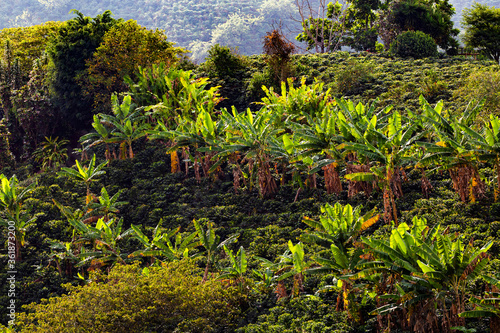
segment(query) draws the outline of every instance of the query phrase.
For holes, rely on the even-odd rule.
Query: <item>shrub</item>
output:
[[[481,70],[473,70],[470,75],[461,82],[461,87],[454,91],[454,96],[467,101],[474,99],[477,101],[485,99],[484,107],[486,110],[485,114],[489,113],[500,114],[500,73],[499,66],[495,65]]]
[[[310,296],[308,297],[301,297],[288,300],[270,309],[268,314],[264,314],[259,317],[256,323],[252,323],[236,330],[239,333],[287,333],[300,332],[323,333],[344,333],[349,332],[347,313],[334,311],[334,306],[316,296]]]
[[[188,260],[166,264],[161,267],[151,267],[141,270],[137,265],[115,266],[106,277],[95,275],[94,281],[84,286],[74,287],[67,285],[68,295],[48,299],[39,304],[33,303],[25,307],[32,313],[20,313],[15,320],[19,332],[152,332],[172,332],[177,329],[183,332],[210,332],[220,328],[230,326],[239,314],[238,301],[240,297],[233,287],[224,288],[219,281],[211,280],[201,284],[202,275],[201,270]],[[104,282],[97,282],[102,278]]]
[[[340,70],[335,76],[335,89],[336,93],[345,96],[357,94],[361,92],[364,83],[365,83],[371,79],[374,69],[372,64],[368,63],[358,62],[360,61],[349,60],[346,65],[344,69]]]
[[[375,44],[375,49],[376,53],[380,53],[384,51],[384,46],[381,42],[380,44],[378,41]]]
[[[397,56],[405,58],[409,57],[418,58],[436,57],[438,54],[437,49],[437,45],[432,37],[420,31],[407,31],[397,36],[395,40],[391,43],[390,48],[390,53]]]
[[[420,92],[427,100],[431,102],[436,102],[435,98],[447,92],[448,84],[443,80],[441,78],[437,70],[433,69],[429,69],[424,72],[424,75],[420,82]]]
[[[270,71],[267,67],[263,72],[259,71],[254,73],[251,78],[248,82],[247,87],[247,93],[251,99],[258,100],[266,95],[262,87],[263,86],[269,87],[273,86],[274,81],[272,77],[272,73]]]

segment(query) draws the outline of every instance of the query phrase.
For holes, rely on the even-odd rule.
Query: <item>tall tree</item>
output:
[[[324,0],[319,0],[318,11],[311,1],[307,0],[296,0],[296,4],[299,10],[300,19],[303,27],[303,32],[298,35],[296,39],[308,44],[307,50],[313,49],[318,53],[332,52],[340,48],[342,37],[345,33],[346,28],[345,24],[349,5],[347,1],[341,3],[337,1],[335,4]]]
[[[351,47],[359,51],[374,51],[378,35],[377,12],[381,5],[381,0],[353,0],[351,6],[349,7],[346,25],[347,25],[348,31],[344,39],[343,44]]]
[[[380,26],[379,31],[380,36],[384,42],[387,49],[398,34],[407,31],[421,31],[431,36],[441,48],[449,52],[457,51],[458,43],[455,38],[458,34],[459,30],[453,28],[453,23],[450,18],[455,12],[453,6],[446,0],[395,0],[389,6],[381,15],[379,21]]]
[[[86,65],[86,60],[90,59],[101,43],[106,32],[119,21],[114,19],[110,11],[106,11],[102,14],[98,15],[94,18],[86,17],[80,12],[74,10],[76,17],[66,22],[51,39],[47,48],[48,54],[53,64],[53,78],[52,87],[56,97],[55,102],[60,107],[61,113],[67,125],[74,129],[80,129],[90,126],[92,117],[90,109],[90,99],[85,97],[82,93],[81,87],[78,83],[78,79],[85,75]]]
[[[186,52],[182,49],[175,47],[173,43],[167,41],[167,36],[160,30],[150,30],[137,24],[134,19],[114,25],[104,36],[103,40],[91,59],[87,60],[87,75],[82,76],[81,84],[84,94],[93,97],[94,108],[102,112],[110,113],[111,109],[110,97],[113,92],[123,92],[127,90],[127,86],[124,81],[124,77],[128,76],[134,80],[139,66],[143,68],[154,64],[165,63],[168,67],[174,64],[178,59],[175,55]]]
[[[498,63],[500,60],[500,8],[496,8],[493,6],[489,6],[475,2],[471,8],[464,8],[461,25],[465,30],[465,34],[463,39],[466,45],[473,48],[478,48],[485,51],[487,53]]]

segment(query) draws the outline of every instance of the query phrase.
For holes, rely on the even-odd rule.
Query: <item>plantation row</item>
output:
[[[328,90],[324,92],[322,82],[307,86],[304,81],[296,88],[292,80],[282,84],[280,94],[263,87],[267,96],[261,100],[261,109],[254,113],[220,110],[215,109],[218,99],[217,86],[205,91],[206,79],[195,80],[189,72],[174,70],[162,75],[153,71],[163,71],[161,66],[142,74],[143,79],[120,104],[117,97],[113,97],[113,115],[94,115],[95,132],[82,137],[84,150],[99,144],[105,144],[107,160],[118,157],[109,144],[119,144],[119,158],[133,158],[132,142],[145,136],[153,140],[161,140],[170,146],[172,172],[181,171],[180,151],[186,172],[192,167],[197,181],[203,176],[219,177],[221,165],[225,163],[232,171],[235,193],[243,184],[249,188],[257,186],[262,197],[272,197],[280,184],[293,183],[299,188],[317,187],[317,177],[321,170],[327,192],[340,194],[342,190],[341,175],[349,181],[348,192],[349,198],[363,190],[367,196],[376,187],[383,191],[385,220],[398,222],[395,199],[403,196],[401,184],[406,177],[406,171],[416,169],[422,171],[422,189],[425,195],[430,189],[427,173],[448,170],[454,188],[463,202],[475,201],[487,195],[487,184],[491,184],[496,199],[500,189],[500,184],[493,186],[494,178],[500,179],[499,118],[493,115],[483,124],[477,122],[476,117],[482,106],[481,102],[472,101],[460,117],[449,116],[441,102],[432,108],[421,96],[421,114],[408,112],[408,116],[392,111],[392,105],[377,111],[374,105],[355,104],[341,99],[331,99]],[[490,177],[481,176],[479,170],[485,166],[493,168],[497,173]],[[157,76],[163,77],[153,88],[146,80]]]

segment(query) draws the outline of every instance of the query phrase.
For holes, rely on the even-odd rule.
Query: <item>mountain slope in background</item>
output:
[[[48,21],[65,21],[75,16],[69,13],[72,8],[80,11],[86,16],[94,17],[106,10],[111,10],[115,18],[134,19],[140,24],[149,28],[157,28],[165,30],[168,38],[179,46],[195,50],[194,58],[201,58],[208,48],[215,43],[226,44],[231,41],[232,46],[238,47],[240,52],[247,55],[262,53],[262,38],[266,32],[278,26],[280,21],[286,26],[285,32],[291,29],[295,31],[289,32],[289,37],[293,38],[299,33],[300,24],[290,19],[294,12],[293,0],[142,0],[138,1],[122,0],[85,1],[81,0],[15,0],[0,2],[0,28],[19,27],[38,24]]]

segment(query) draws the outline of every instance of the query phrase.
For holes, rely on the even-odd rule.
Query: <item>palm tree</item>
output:
[[[66,162],[68,157],[67,152],[67,148],[63,148],[69,141],[64,139],[59,141],[59,137],[54,138],[50,137],[45,137],[45,142],[43,142],[41,147],[36,150],[33,155],[37,161],[42,163],[42,170],[56,168],[60,165]]]

